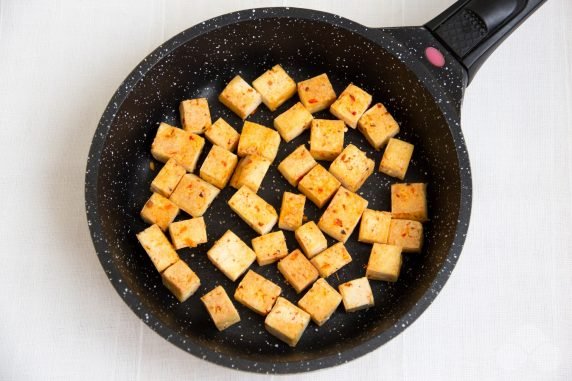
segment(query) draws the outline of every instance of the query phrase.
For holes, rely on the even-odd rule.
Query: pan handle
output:
[[[425,25],[433,34],[459,61],[466,68],[466,84],[469,85],[477,71],[495,49],[524,21],[547,0],[460,0]]]

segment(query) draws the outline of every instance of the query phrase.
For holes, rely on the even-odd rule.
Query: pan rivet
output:
[[[443,54],[437,49],[433,47],[428,47],[425,51],[425,55],[428,61],[433,65],[440,68],[444,66],[445,64],[445,58]]]

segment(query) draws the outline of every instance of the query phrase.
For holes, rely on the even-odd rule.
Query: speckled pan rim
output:
[[[456,233],[444,264],[437,274],[431,286],[409,311],[404,315],[390,328],[362,343],[336,354],[306,361],[284,362],[263,362],[230,356],[224,353],[216,352],[191,342],[175,331],[164,325],[152,312],[148,310],[133,291],[125,288],[125,284],[121,282],[121,273],[115,266],[107,243],[103,237],[103,231],[97,208],[97,187],[100,159],[110,128],[118,110],[133,88],[147,73],[152,67],[180,46],[197,37],[223,26],[249,20],[268,18],[295,18],[325,22],[354,32],[378,44],[405,63],[416,75],[434,98],[444,97],[444,92],[423,64],[415,58],[398,42],[392,37],[378,29],[369,28],[336,15],[318,11],[296,8],[260,8],[240,11],[216,17],[185,30],[158,47],[141,62],[122,83],[111,99],[102,116],[97,128],[91,145],[87,164],[85,182],[86,214],[93,243],[102,266],[115,289],[132,311],[152,329],[168,341],[197,357],[225,367],[246,371],[261,373],[295,373],[320,369],[342,364],[364,355],[379,347],[398,335],[416,320],[429,306],[443,287],[456,264],[466,237],[470,217],[472,198],[472,185],[469,159],[465,143],[460,127],[458,113],[452,105],[444,101],[438,105],[447,121],[455,144],[460,170],[459,176],[461,189],[460,204]]]

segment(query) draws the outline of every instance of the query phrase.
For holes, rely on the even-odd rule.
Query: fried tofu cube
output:
[[[232,152],[236,150],[238,143],[240,135],[235,129],[222,118],[219,118],[209,127],[205,130],[205,136],[209,142],[210,142],[214,145],[217,145],[228,150]]]
[[[390,230],[388,240],[388,244],[402,247],[402,252],[413,253],[419,253],[421,250],[423,242],[423,227],[421,223],[417,221],[408,220],[392,219],[390,225]]]
[[[247,121],[245,121],[242,130],[239,140],[237,154],[242,157],[249,155],[258,155],[266,158],[272,162],[277,154],[280,142],[280,136],[278,132],[274,130],[258,124]]]
[[[366,138],[371,145],[377,150],[386,145],[390,138],[393,138],[400,130],[399,126],[392,116],[387,110],[383,104],[377,103],[364,113],[358,122],[358,129]]]
[[[239,322],[240,322],[240,318],[239,314],[231,300],[223,287],[219,285],[201,297],[201,300],[208,312],[216,327],[220,331],[222,331]]]
[[[374,300],[372,291],[368,280],[365,276],[339,285],[339,291],[341,295],[346,312],[354,312],[374,306]]]
[[[353,192],[356,192],[365,182],[369,176],[373,173],[375,162],[367,157],[366,154],[354,145],[350,143],[332,163],[329,168],[329,170],[341,183],[344,187]]]
[[[402,263],[402,248],[398,246],[375,243],[372,248],[366,271],[366,275],[367,279],[395,282],[397,281]]]
[[[379,168],[379,171],[396,178],[403,180],[407,171],[413,152],[414,146],[411,144],[401,140],[393,138],[390,138],[383,155]]]
[[[171,291],[180,302],[184,302],[197,291],[201,283],[199,278],[184,261],[179,260],[169,267],[161,274],[163,285]]]
[[[312,258],[327,248],[327,241],[323,233],[318,227],[315,222],[311,221],[303,225],[295,231],[295,237],[301,248],[308,258]]]
[[[271,161],[261,156],[255,155],[249,155],[240,159],[233,176],[231,179],[230,184],[234,188],[239,189],[243,186],[246,186],[255,192],[257,192],[271,164]]]
[[[204,139],[200,136],[169,125],[165,123],[161,123],[159,127],[151,148],[151,152],[154,158],[159,161],[164,163],[173,158],[189,172],[194,172],[197,162],[205,143]]]
[[[286,72],[280,65],[276,65],[253,81],[252,85],[262,98],[262,102],[268,107],[270,111],[274,111],[287,100],[293,96],[296,92],[296,83]]]
[[[318,164],[311,169],[301,180],[298,185],[298,189],[309,199],[320,208],[324,206],[332,197],[341,185],[339,181],[329,172],[322,166]]]
[[[278,165],[278,169],[280,172],[292,186],[296,187],[300,181],[317,163],[305,146],[301,145],[291,153]]]
[[[311,262],[318,271],[321,277],[326,278],[333,274],[353,260],[342,242],[338,242],[311,259]]]
[[[278,224],[279,228],[285,230],[294,231],[302,225],[304,213],[304,207],[306,198],[304,195],[296,194],[288,192],[284,192],[280,212]]]
[[[356,128],[359,120],[366,111],[370,105],[372,100],[372,96],[357,86],[350,84],[340,95],[336,101],[330,106],[330,112],[339,119],[345,122],[350,127],[354,129]]]
[[[291,108],[284,112],[274,119],[274,127],[280,134],[283,139],[287,142],[289,142],[303,133],[306,129],[310,128],[313,117],[311,113],[299,102],[290,107]]]
[[[295,290],[298,294],[315,281],[319,276],[318,271],[300,250],[296,249],[278,262],[278,269],[289,283]]]
[[[311,114],[327,109],[336,99],[336,94],[329,80],[328,76],[325,73],[298,83],[298,94],[301,102]]]
[[[332,161],[342,152],[344,143],[344,131],[345,127],[344,122],[337,120],[314,119],[311,124],[310,151],[313,157],[317,160],[323,160]]]
[[[189,247],[193,248],[200,244],[207,242],[207,237],[206,226],[203,218],[201,217],[170,223],[169,227],[169,232],[173,246],[178,250],[184,248]]]
[[[298,302],[298,306],[308,313],[316,325],[322,326],[331,316],[338,307],[342,300],[341,295],[324,279],[320,277],[312,286],[309,290]]]
[[[137,238],[140,243],[150,258],[158,272],[162,272],[174,263],[179,260],[179,257],[162,231],[157,225],[153,225],[137,234]]]
[[[214,186],[193,174],[186,174],[181,180],[171,195],[169,199],[181,209],[189,214],[193,217],[201,217],[205,212],[220,192],[220,190]]]
[[[337,240],[345,243],[352,233],[359,221],[364,211],[367,207],[368,201],[357,194],[350,191],[341,186],[318,222],[318,227],[325,233]]]
[[[228,182],[238,162],[238,157],[231,152],[221,147],[214,145],[209,152],[200,169],[200,177],[206,181],[220,189],[224,188]]]
[[[235,234],[231,230],[227,230],[219,240],[218,239],[207,253],[208,258],[221,272],[231,280],[235,281],[249,268],[256,258],[255,252]]]
[[[281,287],[253,271],[249,270],[239,284],[235,292],[234,297],[238,302],[260,315],[265,316],[270,312],[274,304],[281,293]]]
[[[295,347],[309,323],[310,319],[310,315],[290,302],[286,298],[279,297],[275,305],[271,311],[267,316],[265,320],[265,328],[273,335],[290,346],[291,347]]]
[[[258,265],[263,266],[273,263],[285,257],[288,253],[285,236],[282,231],[277,231],[260,236],[252,239],[252,246],[256,254]]]
[[[243,120],[253,113],[262,102],[262,98],[260,94],[245,81],[244,79],[237,75],[230,81],[218,97],[219,101],[240,117]]]
[[[360,225],[358,241],[366,243],[378,243],[383,244],[387,243],[389,233],[389,229],[392,216],[390,212],[371,210],[373,209],[366,209],[362,216]]]
[[[212,123],[207,98],[198,98],[196,99],[191,99],[182,101],[179,108],[181,123],[184,130],[192,133],[199,134],[204,133],[206,129],[210,127]]]
[[[169,159],[153,180],[151,184],[151,191],[159,194],[163,196],[168,198],[171,194],[181,179],[186,173],[185,168],[178,164],[175,159]]]
[[[271,231],[278,219],[278,215],[275,209],[268,203],[249,188],[247,186],[243,186],[229,199],[228,204],[233,211],[256,232],[261,235],[266,234]]]
[[[164,232],[174,220],[179,212],[179,208],[171,201],[158,193],[153,193],[144,206],[140,213],[141,218],[147,223],[151,224],[157,224]]]
[[[428,220],[426,193],[426,184],[422,183],[409,183],[407,184],[393,184],[391,187],[391,205],[393,218],[419,221],[424,222]]]

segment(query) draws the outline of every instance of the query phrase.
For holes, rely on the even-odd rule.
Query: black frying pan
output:
[[[194,355],[225,366],[257,372],[289,373],[328,367],[354,359],[378,347],[404,330],[428,307],[447,280],[459,256],[468,227],[471,204],[471,176],[468,156],[460,127],[460,109],[463,92],[482,63],[501,41],[545,1],[541,0],[474,0],[459,1],[424,27],[372,29],[331,14],[302,9],[280,8],[246,10],[214,18],[180,33],[150,54],[126,79],[111,100],[97,128],[90,151],[86,177],[86,210],[93,241],[102,266],[121,297],[144,322],[167,340]],[[223,117],[239,130],[243,123],[216,100],[218,94],[236,73],[250,81],[278,62],[298,81],[327,72],[338,94],[350,81],[372,93],[375,101],[383,102],[401,125],[400,137],[415,144],[415,155],[405,181],[429,183],[428,198],[431,221],[425,225],[425,246],[421,255],[406,255],[398,283],[372,282],[376,306],[351,315],[340,310],[320,329],[311,323],[296,348],[290,348],[265,332],[262,318],[239,305],[242,322],[219,334],[198,298],[219,283],[232,295],[236,285],[215,269],[204,255],[210,246],[229,227],[247,242],[255,235],[225,204],[235,189],[225,188],[205,215],[210,244],[179,251],[180,256],[197,272],[203,283],[196,296],[181,305],[161,284],[161,279],[134,236],[146,226],[137,215],[150,194],[149,185],[157,171],[150,170],[150,146],[160,120],[180,126],[177,108],[181,99],[208,97],[213,118]],[[354,261],[328,280],[335,285],[363,275],[371,246],[357,243],[355,231],[347,245]],[[360,191],[373,209],[390,210],[389,187],[396,180],[375,172]],[[272,166],[258,193],[278,209],[283,191],[293,189]],[[282,286],[285,297],[294,302],[300,297],[288,286],[273,265],[260,267],[255,264],[251,268]],[[381,153],[373,151],[358,131],[349,130],[344,144],[354,143],[379,163]],[[273,117],[292,105],[294,99],[272,114],[263,106],[249,119],[271,127]],[[282,142],[275,164],[310,137],[307,132],[288,144]],[[317,221],[319,210],[308,201],[305,214]],[[292,233],[287,235],[290,250],[296,247]],[[326,111],[316,117],[332,118]],[[207,143],[202,158],[211,149]]]

